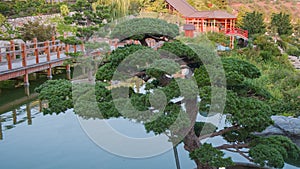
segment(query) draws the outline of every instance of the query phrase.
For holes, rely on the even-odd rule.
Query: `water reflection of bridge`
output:
[[[0,140],[3,140],[3,131],[14,127],[18,124],[22,123],[26,121],[28,125],[32,125],[32,119],[33,117],[32,110],[35,109],[39,112],[41,112],[42,104],[42,102],[33,100],[37,98],[37,94],[31,94],[33,95],[23,97],[3,106],[0,107]],[[26,108],[22,108],[22,105],[26,106],[24,107]],[[18,110],[17,106],[18,107],[20,108]],[[6,112],[8,113],[3,113]]]

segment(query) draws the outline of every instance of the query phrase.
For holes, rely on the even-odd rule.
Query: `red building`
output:
[[[184,25],[185,35],[191,37],[195,35],[192,32],[192,30],[199,32],[222,32],[232,37],[231,39],[232,39],[231,45],[232,45],[234,36],[238,36],[244,39],[248,39],[248,31],[236,28],[235,25],[237,19],[235,15],[230,14],[225,11],[221,10],[203,11],[198,11],[184,0],[166,0],[167,4],[167,7],[171,13],[174,11],[176,11],[185,19],[186,25]]]

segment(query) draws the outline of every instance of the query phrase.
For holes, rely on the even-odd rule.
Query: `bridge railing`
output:
[[[246,38],[248,38],[248,32],[249,31],[238,28],[232,28],[234,29],[229,29],[225,30],[225,34],[230,35],[240,35]]]
[[[77,46],[75,45],[70,45],[62,43],[60,40],[56,40],[53,36],[51,41],[38,42],[36,38],[33,39],[33,42],[29,43],[25,43],[15,44],[13,40],[10,41],[10,45],[8,46],[1,46],[0,49],[0,65],[7,64],[8,71],[9,70],[13,69],[13,62],[16,60],[22,60],[22,66],[25,67],[27,66],[27,62],[28,58],[33,59],[31,58],[35,58],[35,64],[41,63],[40,62],[40,58],[46,56],[46,60],[47,62],[51,61],[51,56],[56,54],[56,58],[60,60],[62,52],[68,52],[72,51],[76,52],[77,50]]]

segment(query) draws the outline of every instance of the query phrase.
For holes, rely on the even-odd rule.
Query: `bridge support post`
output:
[[[29,86],[29,74],[27,72],[24,76],[24,86]]]
[[[69,81],[71,78],[71,73],[70,64],[67,64],[66,67],[66,77]]]
[[[28,120],[27,123],[28,125],[32,125],[31,109],[30,104],[31,103],[27,103],[26,105],[27,119]]]
[[[29,85],[25,86],[24,87],[26,96],[30,96],[30,90]]]
[[[47,77],[50,81],[53,77],[52,76],[52,68],[51,67],[47,69]]]
[[[230,36],[230,48],[233,49],[234,49],[234,41],[235,37],[234,36]]]
[[[27,72],[24,76],[24,85],[25,93],[28,97],[30,95],[30,91],[29,86],[30,85],[29,80],[29,75]]]

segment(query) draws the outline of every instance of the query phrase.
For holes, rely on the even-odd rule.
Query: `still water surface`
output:
[[[0,109],[8,105],[11,109],[0,112],[1,129],[0,152],[0,168],[3,169],[97,169],[176,169],[175,159],[173,150],[168,151],[155,157],[138,159],[121,157],[110,153],[104,150],[93,142],[87,135],[82,128],[77,117],[72,110],[59,114],[45,115],[39,111],[39,103],[34,99],[29,99],[18,105],[10,105],[15,100],[20,97],[24,97],[23,88],[11,91],[7,90],[0,93]],[[122,119],[112,119],[108,121],[115,129],[128,135],[139,137],[150,137],[154,135],[146,133],[143,125]],[[191,169],[195,168],[194,162],[189,159],[188,154],[183,148],[182,144],[177,146],[181,169]],[[239,156],[233,155],[229,152],[225,152],[227,156],[231,155],[234,161],[245,162],[247,161]],[[293,166],[286,164],[284,169],[298,169],[299,167]],[[211,140],[211,142],[218,142],[218,140]]]

